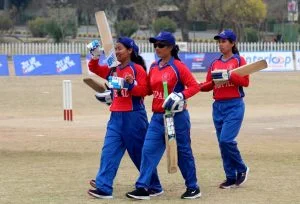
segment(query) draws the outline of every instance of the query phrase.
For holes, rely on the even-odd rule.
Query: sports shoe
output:
[[[219,188],[224,189],[228,189],[234,187],[235,187],[236,183],[236,180],[232,179],[226,179],[224,182],[219,185]]]
[[[108,194],[104,192],[99,189],[96,189],[92,190],[94,189],[89,189],[88,192],[88,194],[95,198],[106,199],[111,199],[114,197],[110,194]]]
[[[182,193],[181,199],[195,199],[201,197],[201,193],[199,188],[195,189],[191,189],[187,188],[185,193],[183,195]]]
[[[164,193],[164,191],[163,190],[149,189],[148,192],[150,197],[155,197],[160,195]]]
[[[137,189],[131,192],[126,193],[126,196],[129,198],[131,198],[139,200],[149,200],[150,198],[149,193],[146,189],[142,188],[137,188]]]
[[[92,180],[89,181],[91,182],[89,182],[92,187],[95,188],[96,188],[96,182],[93,178]]]
[[[250,168],[249,170],[248,166],[246,172],[238,173],[237,176],[237,180],[235,184],[237,185],[235,186],[240,186],[244,184],[247,180],[247,179],[249,172]]]

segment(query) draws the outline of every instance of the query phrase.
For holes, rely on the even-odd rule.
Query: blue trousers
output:
[[[140,111],[124,112],[112,112],[107,126],[107,130],[101,155],[100,166],[98,173],[96,177],[96,184],[97,188],[104,192],[108,194],[112,194],[113,190],[113,181],[115,177],[120,164],[120,162],[126,150],[127,150],[130,157],[134,164],[138,170],[140,170],[142,149],[148,125],[147,115],[145,110],[138,110]],[[157,170],[155,168],[150,176],[150,188],[157,190],[161,190],[162,188],[157,174]]]
[[[223,161],[223,165],[227,180],[228,179],[236,180],[237,173],[245,172],[247,168],[243,161],[240,153],[237,146],[236,138],[239,132],[243,119],[245,110],[245,106],[242,98],[237,98],[239,99],[235,99],[220,101],[215,101],[213,104],[213,119],[215,127],[222,159]]]
[[[142,152],[142,162],[140,170],[140,175],[136,183],[136,188],[150,188],[151,184],[151,179],[153,174],[156,170],[157,165],[160,161],[165,150],[165,133],[164,122],[162,113],[154,113],[151,119],[146,136]],[[182,175],[185,180],[185,184],[187,188],[196,189],[198,188],[196,173],[195,163],[191,147],[190,132],[190,119],[188,111],[184,111],[175,114],[174,118],[174,122],[176,135],[178,154],[178,165],[182,174]]]

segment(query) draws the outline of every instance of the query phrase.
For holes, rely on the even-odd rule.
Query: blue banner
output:
[[[209,67],[214,60],[220,57],[221,54],[219,52],[199,53],[185,52],[181,52],[180,54],[179,52],[179,57],[183,63],[187,65],[189,69],[193,72],[206,72]],[[147,64],[148,69],[152,63],[153,63],[155,59],[156,61],[160,59],[158,57],[156,54],[152,53],[142,53],[142,55]],[[100,55],[99,64],[102,65],[106,64],[106,60],[104,55]],[[89,53],[86,57],[87,63],[88,63],[91,58],[91,56]]]
[[[6,55],[0,55],[0,76],[8,76],[9,74],[8,64],[7,57]]]
[[[294,71],[294,66],[293,53],[290,51],[263,51],[259,52],[242,52],[240,53],[245,59],[248,64],[251,63],[261,60],[266,60],[268,65],[268,68],[261,70],[264,71]],[[296,51],[296,53],[295,53],[297,58],[297,53]],[[297,64],[297,59],[296,57],[296,62]]]
[[[16,76],[24,76],[45,75],[63,75],[78,74],[82,74],[82,70],[81,63],[80,54],[50,54],[46,55],[14,55],[13,58]]]
[[[106,58],[104,54],[102,53],[99,58],[99,63],[97,64],[102,65],[107,65],[106,60]],[[86,56],[86,60],[89,61],[91,60],[92,56],[91,54],[87,54]]]
[[[216,59],[220,57],[221,54],[219,52],[201,53],[183,52],[182,52],[178,54],[178,55],[181,60],[191,71],[192,72],[206,72],[210,66],[212,62]],[[159,59],[155,53],[155,60],[159,60]]]
[[[182,61],[184,63],[189,67],[192,72],[206,72],[207,70],[210,66],[213,61],[219,57],[220,57],[220,53],[213,53],[215,52],[207,53],[191,53],[188,52],[184,53],[179,53],[179,57]]]
[[[89,61],[90,61],[92,57],[91,54],[87,54],[86,57],[86,59],[87,71],[89,75],[96,75],[90,71],[88,67]],[[104,53],[103,52],[100,56],[98,64],[101,65],[107,65],[106,60]]]

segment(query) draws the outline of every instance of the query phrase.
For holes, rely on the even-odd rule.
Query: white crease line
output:
[[[274,128],[270,127],[266,128],[263,129],[270,130],[274,130]]]

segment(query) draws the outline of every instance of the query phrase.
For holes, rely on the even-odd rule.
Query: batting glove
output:
[[[88,44],[87,47],[88,48],[91,55],[95,57],[99,57],[101,54],[101,49],[100,44],[98,40],[94,40]]]
[[[124,79],[120,77],[109,76],[108,80],[108,84],[109,88],[114,89],[120,89],[124,88]]]
[[[96,99],[103,103],[104,103],[109,106],[110,104],[111,106],[112,100],[112,91],[110,90],[106,90],[105,92],[101,93],[96,93],[95,95]]]
[[[216,82],[224,81],[228,81],[230,78],[230,74],[229,70],[215,70],[211,72],[213,81]]]
[[[165,110],[168,110],[175,113],[175,112],[179,112],[183,110],[185,106],[185,102],[183,94],[181,93],[172,92],[165,100],[162,106]]]

